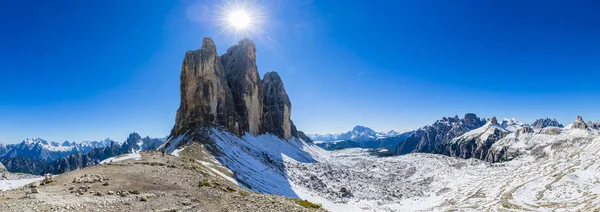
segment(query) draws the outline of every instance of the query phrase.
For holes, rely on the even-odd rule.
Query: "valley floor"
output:
[[[600,209],[600,138],[595,134],[576,131],[570,131],[560,136],[548,137],[540,134],[543,142],[530,137],[524,145],[517,143],[523,154],[508,162],[488,163],[480,160],[454,158],[441,155],[415,153],[401,156],[379,157],[385,153],[364,149],[349,149],[334,151],[324,151],[313,144],[294,139],[284,141],[270,135],[238,137],[219,130],[212,130],[211,137],[214,141],[215,157],[193,144],[181,151],[181,156],[192,155],[195,160],[219,170],[219,173],[227,175],[231,181],[258,192],[269,193],[304,199],[321,204],[329,211],[445,211],[449,210],[472,211],[532,210],[537,211],[592,211]]]
[[[426,211],[467,210],[473,211],[510,209],[544,211],[556,210],[577,211],[592,211],[600,209],[600,159],[600,142],[594,142],[584,146],[580,153],[562,154],[536,159],[532,155],[509,162],[492,164],[473,159],[466,160],[431,154],[411,154],[402,156],[386,157],[371,156],[369,152],[363,149],[349,149],[333,152],[330,158],[316,163],[302,163],[292,160],[285,161],[288,177],[299,197],[315,202],[322,203],[324,207],[333,211],[411,211],[422,210]]]

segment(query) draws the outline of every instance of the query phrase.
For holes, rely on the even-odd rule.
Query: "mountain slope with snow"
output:
[[[471,140],[478,142],[490,141],[492,137],[499,138],[490,145],[489,151],[505,151],[505,162],[490,163],[476,159],[465,159],[437,154],[413,153],[399,156],[381,157],[388,153],[365,149],[347,149],[330,152],[321,149],[313,144],[294,138],[286,141],[270,134],[257,136],[247,135],[240,137],[215,128],[207,130],[210,141],[203,144],[204,154],[186,152],[195,143],[182,140],[176,141],[184,146],[182,157],[202,155],[207,156],[197,161],[213,168],[213,173],[247,188],[260,192],[276,194],[303,199],[322,204],[327,209],[333,211],[366,211],[465,210],[470,211],[515,209],[520,210],[545,210],[560,209],[589,211],[600,206],[600,170],[600,136],[597,130],[567,129],[549,127],[534,131],[526,125],[512,132],[504,125],[490,120],[487,124],[452,140],[456,145]]]

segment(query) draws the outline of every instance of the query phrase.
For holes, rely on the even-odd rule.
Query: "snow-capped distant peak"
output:
[[[398,136],[402,134],[392,130],[388,132],[377,132],[371,128],[359,125],[356,125],[352,130],[344,133],[320,134],[306,134],[314,141],[319,141],[330,142],[343,140],[347,140],[359,142],[364,142],[375,141],[375,140]]]
[[[501,127],[509,131],[513,132],[518,130],[525,126],[526,126],[526,124],[514,118],[504,118],[501,124],[499,125],[503,126]]]

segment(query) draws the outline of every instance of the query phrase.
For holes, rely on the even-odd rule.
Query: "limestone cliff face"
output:
[[[256,51],[255,44],[249,39],[242,40],[236,45],[229,48],[225,54],[219,57],[214,42],[209,38],[204,38],[201,50],[187,52],[184,59],[181,72],[181,104],[176,116],[176,122],[170,137],[174,138],[190,132],[187,137],[192,140],[206,140],[206,136],[199,131],[197,127],[210,126],[223,127],[239,136],[246,132],[255,135],[271,133],[285,139],[298,136],[298,132],[291,119],[291,103],[287,94],[280,76],[275,72],[268,72],[261,81],[256,64]]]
[[[184,59],[182,67],[180,80],[181,102],[180,107],[177,112],[175,125],[172,131],[172,135],[179,135],[185,133],[186,130],[192,129],[201,124],[210,124],[224,126],[229,130],[236,133],[240,133],[239,123],[240,119],[235,110],[233,98],[232,94],[225,77],[225,72],[219,58],[214,42],[209,38],[204,38],[201,50],[191,51],[187,52]]]
[[[577,115],[576,120],[572,125],[572,128],[575,129],[584,129],[582,130],[588,129],[588,127],[582,117],[583,116],[578,116]]]
[[[256,50],[255,45],[250,39],[245,39],[240,41],[237,45],[230,47],[225,54],[221,56],[220,60],[224,67],[227,83],[232,92],[233,100],[237,113],[241,118],[240,126],[242,131],[246,131],[254,135],[258,135],[265,132],[262,123],[263,105],[262,82],[259,75],[256,64]]]
[[[275,72],[267,72],[264,76],[262,81],[264,98],[263,99],[264,108],[263,109],[263,121],[265,130],[285,139],[289,139],[292,135],[291,108],[291,103],[285,90],[284,85],[279,75]]]

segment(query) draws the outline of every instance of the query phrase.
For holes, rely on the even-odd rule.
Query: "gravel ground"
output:
[[[138,160],[133,159],[91,167],[67,173],[54,177],[51,183],[44,184],[36,183],[13,190],[0,192],[0,211],[311,211],[323,209],[309,209],[299,205],[292,199],[280,196],[256,193],[242,188],[213,173],[203,165],[190,159],[183,159],[169,155],[163,156],[156,152],[141,152],[142,158]],[[91,178],[93,183],[80,178]]]

